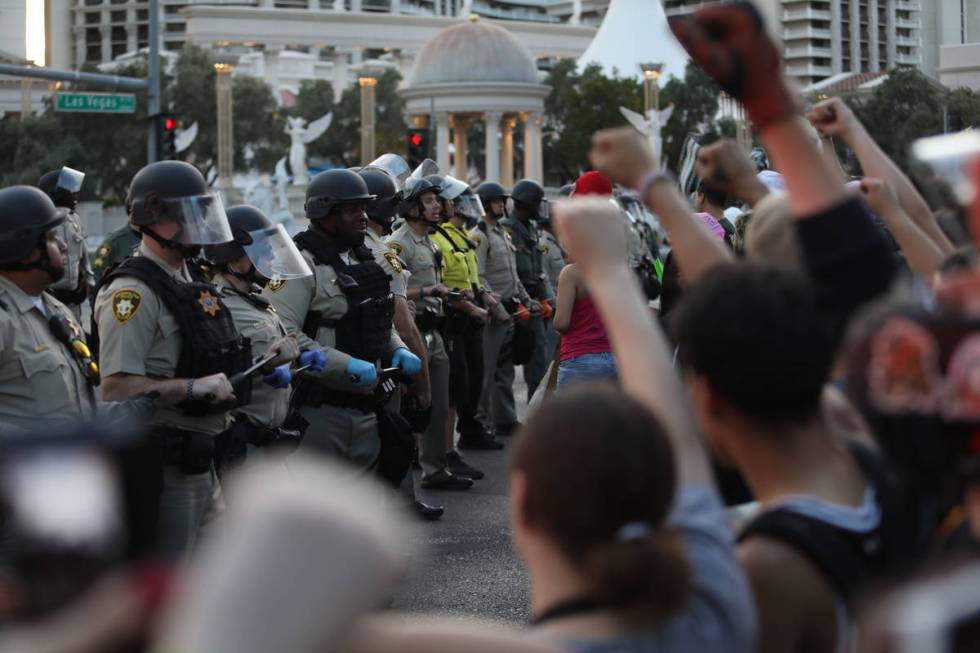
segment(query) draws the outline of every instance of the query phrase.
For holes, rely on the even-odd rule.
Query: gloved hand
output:
[[[373,387],[377,381],[378,376],[376,367],[371,363],[352,357],[347,364],[345,372],[350,378],[353,383],[363,387]]]
[[[284,364],[275,368],[273,372],[264,376],[262,380],[266,384],[278,389],[283,389],[289,387],[292,377],[288,364]]]
[[[326,362],[326,356],[324,352],[317,350],[305,350],[300,353],[298,361],[300,367],[308,366],[308,370],[314,372],[319,372],[324,369]]]
[[[541,308],[541,317],[543,320],[547,320],[551,318],[554,314],[554,310],[547,298],[539,301]]]
[[[531,314],[529,310],[522,304],[519,303],[517,306],[514,317],[518,320],[522,322],[526,322],[530,320]]]
[[[421,372],[421,360],[406,348],[399,348],[394,351],[392,358],[392,365],[401,369],[406,375],[413,376]]]

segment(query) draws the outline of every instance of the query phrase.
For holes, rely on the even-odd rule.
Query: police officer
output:
[[[406,183],[405,196],[400,207],[400,213],[405,222],[388,238],[387,243],[405,264],[411,273],[408,283],[408,299],[416,303],[416,324],[424,339],[427,351],[431,392],[431,410],[429,424],[421,439],[419,462],[423,470],[422,487],[428,489],[463,490],[472,486],[472,480],[453,473],[450,469],[447,454],[453,451],[453,434],[446,429],[449,397],[449,362],[441,332],[445,315],[442,302],[449,294],[449,289],[441,280],[441,263],[438,259],[438,248],[429,238],[429,230],[439,222],[442,208],[437,195],[438,189],[429,179],[413,177]],[[477,470],[470,468],[473,475],[481,475]]]
[[[213,463],[215,438],[230,426],[230,407],[247,402],[250,386],[246,381],[233,388],[229,378],[251,366],[251,347],[239,334],[218,289],[206,281],[193,260],[202,245],[231,241],[232,237],[220,199],[209,192],[204,178],[195,167],[180,161],[162,161],[145,166],[133,177],[126,202],[130,222],[142,236],[137,255],[122,262],[105,276],[95,302],[93,318],[94,336],[99,339],[103,399],[122,400],[145,391],[159,392],[158,405],[168,406],[157,411],[151,422],[151,438],[157,447],[159,476],[156,495],[147,490],[147,511],[159,509],[158,535],[161,554],[178,558],[190,549],[218,486]]]
[[[81,322],[81,305],[89,296],[94,286],[93,272],[90,266],[86,238],[80,218],[76,212],[78,194],[85,175],[78,171],[67,167],[45,173],[38,181],[38,187],[50,197],[56,206],[67,209],[66,218],[58,228],[58,236],[66,244],[66,256],[65,275],[49,287],[50,292],[73,311],[77,321]]]
[[[483,329],[490,316],[486,308],[496,304],[497,300],[484,289],[479,277],[478,265],[475,253],[476,243],[471,240],[465,227],[467,216],[483,214],[479,200],[464,183],[447,176],[440,190],[444,222],[436,227],[432,239],[441,250],[443,265],[443,280],[452,289],[462,294],[464,298],[449,303],[449,313],[443,333],[450,359],[450,403],[458,414],[459,449],[497,450],[504,447],[477,417],[483,377]],[[454,417],[451,410],[449,425],[451,431]]]
[[[367,202],[375,198],[357,172],[336,169],[318,173],[307,187],[305,210],[311,226],[294,239],[314,273],[313,277],[268,283],[264,294],[277,309],[288,331],[296,332],[302,348],[324,352],[327,364],[319,373],[303,372],[293,400],[310,426],[300,447],[334,455],[365,471],[377,462],[381,445],[376,414],[378,402],[374,395],[380,361],[400,368],[411,377],[421,372],[421,361],[409,351],[393,328],[394,303],[389,276],[363,244],[368,231]]]
[[[326,355],[319,351],[300,351],[294,335],[288,335],[276,311],[260,293],[270,280],[291,280],[312,276],[312,271],[282,226],[274,224],[260,209],[252,206],[236,206],[226,211],[234,240],[228,243],[205,247],[206,256],[215,266],[214,280],[239,332],[250,340],[253,350],[264,351],[280,346],[283,354],[279,359],[292,358],[275,367],[268,365],[261,370],[263,383],[254,385],[250,403],[233,411],[234,425],[219,437],[218,466],[234,466],[244,460],[246,452],[277,444],[289,446],[299,444],[300,433],[282,427],[289,411],[290,384],[292,377],[289,363],[298,358],[298,365],[314,371],[323,370]]]
[[[537,222],[539,226],[540,243],[546,275],[553,293],[557,292],[558,278],[566,263],[563,251],[554,233],[549,213]],[[555,330],[550,319],[546,324],[546,336],[545,357],[546,363],[553,360],[559,340],[559,335]]]
[[[396,253],[384,242],[383,237],[390,235],[402,194],[396,183],[396,177],[382,169],[367,167],[358,171],[375,199],[368,201],[366,212],[369,220],[365,244],[372,252],[376,261],[391,276],[391,287],[395,303],[394,326],[399,335],[409,348],[421,360],[421,371],[413,383],[413,390],[427,408],[431,403],[428,369],[428,355],[423,338],[414,322],[414,315],[407,301],[408,279],[412,276]],[[402,489],[412,502],[419,516],[427,520],[438,520],[444,513],[444,507],[421,502],[415,497],[414,478],[409,474],[403,482]],[[400,394],[396,393],[392,398],[391,409],[396,413],[400,407]],[[394,163],[408,169],[407,163],[395,155],[385,155],[396,159]]]
[[[103,274],[114,265],[133,255],[141,242],[141,238],[138,230],[134,230],[131,224],[127,222],[107,235],[96,251],[95,258],[91,265],[96,284],[100,284]]]
[[[536,182],[525,179],[516,183],[511,193],[514,209],[512,215],[501,222],[508,232],[516,249],[516,263],[518,274],[525,288],[532,298],[538,301],[542,309],[540,313],[532,315],[529,325],[534,335],[534,344],[530,359],[524,366],[524,377],[527,385],[528,399],[532,396],[543,376],[548,362],[546,356],[546,322],[554,312],[550,305],[555,295],[545,271],[543,254],[537,222],[549,215],[548,203],[544,196],[544,189]]]
[[[72,311],[44,290],[65,275],[64,243],[56,235],[67,216],[37,187],[15,186],[0,190],[0,426],[22,428],[37,428],[39,419],[76,419],[90,416],[94,409],[93,385],[97,383],[98,372],[89,356],[80,324]]]
[[[510,235],[500,223],[506,216],[506,202],[509,196],[500,184],[486,181],[476,189],[485,212],[482,220],[470,234],[475,243],[479,274],[484,285],[500,298],[500,304],[491,311],[491,318],[484,335],[484,372],[478,417],[485,425],[493,427],[498,435],[510,434],[519,426],[513,393],[514,367],[509,352],[514,333],[514,321],[511,314],[521,314],[530,317],[529,309],[540,310],[536,303],[526,291],[517,272],[515,248]]]

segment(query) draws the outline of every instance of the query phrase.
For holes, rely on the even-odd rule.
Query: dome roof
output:
[[[471,18],[469,21],[443,29],[423,46],[416,58],[409,80],[409,86],[425,84],[456,82],[503,82],[539,84],[535,59],[525,45],[505,29],[491,23]]]

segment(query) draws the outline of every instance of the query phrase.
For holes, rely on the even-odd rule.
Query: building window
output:
[[[84,5],[87,6],[97,6],[102,4],[102,0],[84,0]]]
[[[90,45],[86,47],[86,62],[102,62],[101,49],[101,44],[99,45]]]
[[[96,25],[100,23],[101,19],[101,12],[89,12],[85,14],[85,24],[92,25]]]
[[[110,21],[113,23],[125,23],[127,20],[127,11],[111,11],[110,14]]]
[[[138,41],[144,42],[148,42],[148,25],[137,25],[137,37]]]
[[[137,19],[139,21],[148,21],[148,10],[144,9],[138,9],[136,13]]]

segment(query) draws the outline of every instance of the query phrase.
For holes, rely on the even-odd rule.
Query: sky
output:
[[[25,0],[26,18],[25,34],[26,48],[25,58],[33,61],[35,65],[45,66],[45,44],[44,21],[44,0]]]

